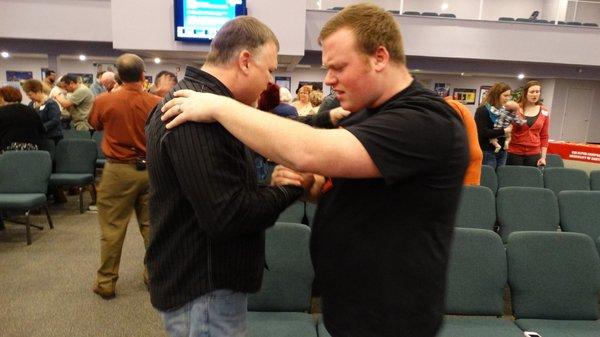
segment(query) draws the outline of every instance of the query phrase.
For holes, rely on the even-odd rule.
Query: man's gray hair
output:
[[[248,16],[242,16],[226,22],[216,35],[211,44],[211,48],[207,56],[206,63],[214,65],[223,65],[229,63],[241,50],[245,49],[251,52],[255,51],[264,45],[270,42],[274,43],[279,51],[279,43],[277,38],[270,28],[256,18]]]

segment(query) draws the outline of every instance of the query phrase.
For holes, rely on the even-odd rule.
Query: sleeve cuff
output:
[[[288,185],[285,185],[281,186],[277,186],[277,187],[282,194],[283,194],[287,204],[290,204],[299,198],[303,193],[303,188],[296,186]]]

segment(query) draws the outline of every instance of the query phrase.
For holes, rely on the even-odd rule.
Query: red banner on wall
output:
[[[596,163],[600,164],[600,145],[588,144],[575,143],[561,142],[549,142],[548,153],[557,154],[561,156],[565,160],[574,160],[578,161]]]

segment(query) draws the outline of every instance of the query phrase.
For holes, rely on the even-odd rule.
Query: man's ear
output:
[[[249,71],[249,64],[252,56],[250,52],[249,51],[244,49],[239,53],[238,60],[238,66],[241,71],[246,75]]]
[[[390,56],[388,51],[385,47],[380,45],[376,50],[372,57],[373,67],[374,71],[380,71],[384,69],[387,65],[389,62]]]

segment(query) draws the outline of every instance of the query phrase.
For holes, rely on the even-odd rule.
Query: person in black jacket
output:
[[[148,171],[150,179],[150,241],[146,256],[151,303],[162,313],[166,329],[170,336],[204,336],[201,330],[207,331],[209,336],[245,336],[245,318],[248,294],[260,290],[265,262],[265,229],[273,225],[279,214],[302,194],[301,176],[292,174],[274,179],[279,185],[259,186],[250,150],[219,124],[190,123],[175,130],[167,130],[161,118],[161,103],[150,114],[146,126]],[[206,62],[201,69],[187,67],[185,77],[174,89],[187,89],[229,97],[248,105],[254,104],[272,79],[271,74],[277,67],[278,40],[268,27],[253,17],[240,17],[226,23],[219,31],[212,43]],[[173,100],[173,95],[169,92],[163,102]]]
[[[44,128],[40,118],[33,109],[25,105],[21,104],[22,96],[20,90],[10,86],[5,86],[0,88],[0,153],[6,150],[36,150],[41,146],[44,135]]]
[[[503,82],[500,82],[493,85],[481,105],[476,109],[475,120],[477,126],[478,138],[481,149],[483,153],[483,165],[489,165],[495,169],[506,164],[507,158],[507,153],[504,147],[497,149],[491,140],[496,139],[498,144],[505,144],[507,135],[509,135],[513,128],[512,124],[505,128],[500,127],[495,128],[495,123],[498,117],[492,113],[492,107],[499,109],[503,109],[506,104],[511,100],[511,89],[509,85]]]
[[[24,91],[31,100],[29,107],[33,108],[39,115],[44,126],[45,132],[45,137],[52,140],[56,144],[63,138],[62,127],[60,121],[60,105],[43,92],[43,84],[39,80],[31,79],[24,82],[22,86]]]
[[[456,211],[468,158],[466,135],[461,118],[444,100],[414,80],[407,69],[399,26],[391,14],[373,4],[359,4],[346,7],[325,23],[319,37],[323,50],[323,64],[327,71],[324,83],[334,89],[342,108],[352,113],[340,122],[341,128],[315,128],[259,111],[222,96],[186,91],[175,93],[179,97],[164,105],[164,118],[173,132],[198,124],[185,122],[217,122],[258,153],[290,168],[276,167],[273,176],[286,176],[296,171],[317,173],[310,197],[319,202],[314,221],[310,246],[317,287],[321,294],[324,325],[333,337],[434,337],[443,321],[447,267]],[[326,122],[333,124],[332,112],[324,120],[319,113],[312,120],[316,126],[325,127]],[[322,176],[333,177],[325,181]]]

